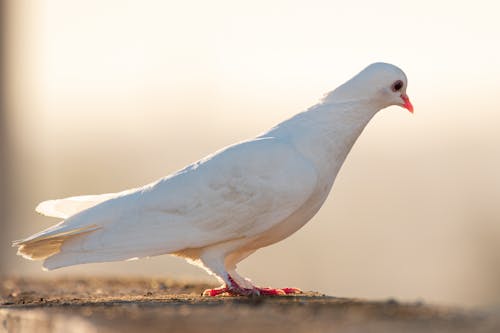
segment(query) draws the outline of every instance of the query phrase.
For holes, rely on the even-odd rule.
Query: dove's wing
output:
[[[62,199],[49,200],[39,203],[35,210],[39,213],[46,216],[61,218],[65,219],[79,212],[87,209],[107,200],[123,195],[120,191],[119,193],[109,193],[97,195],[86,195],[70,197]]]
[[[297,210],[310,196],[316,185],[316,171],[313,165],[290,145],[273,138],[261,138],[231,146],[160,181],[135,192],[103,202],[66,220],[60,227],[66,229],[81,229],[88,224],[97,230],[70,239],[61,246],[61,252],[45,260],[44,267],[52,268],[88,262],[102,262],[148,256],[174,252],[189,248],[203,247],[228,240],[258,235],[273,227]]]

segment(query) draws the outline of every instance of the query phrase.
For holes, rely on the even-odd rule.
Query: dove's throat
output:
[[[301,127],[301,130],[296,131],[292,140],[296,148],[308,159],[313,162],[320,176],[325,183],[331,186],[337,174],[351,149],[363,130],[371,119],[376,113],[378,109],[361,100],[357,102],[326,104],[320,104],[299,115],[299,118],[293,127]]]

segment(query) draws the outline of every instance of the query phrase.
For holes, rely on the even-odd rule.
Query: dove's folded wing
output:
[[[107,194],[91,195],[85,195],[44,201],[38,204],[35,210],[39,213],[46,216],[61,218],[65,219],[80,212],[107,200],[108,200],[124,194],[122,193],[105,193]]]
[[[52,268],[88,262],[112,261],[170,253],[189,248],[203,247],[234,239],[254,236],[264,232],[279,223],[298,209],[307,201],[316,185],[316,172],[313,165],[288,144],[272,138],[265,138],[241,143],[227,148],[170,176],[130,194],[106,201],[67,220],[64,224],[72,224],[76,229],[86,225],[98,225],[99,229],[81,236],[72,238],[62,245],[59,253],[45,260],[44,267]]]

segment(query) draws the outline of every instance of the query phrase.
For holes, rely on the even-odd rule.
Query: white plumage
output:
[[[227,147],[171,175],[143,187],[117,193],[82,196],[42,202],[35,208],[39,213],[64,219],[58,224],[13,244],[19,247],[18,254],[32,260],[44,260],[43,265],[47,270],[84,263],[113,261],[167,254],[182,256],[201,265],[216,276],[226,285],[222,288],[209,291],[210,296],[225,292],[233,294],[264,293],[281,294],[274,289],[258,288],[236,273],[236,264],[258,249],[286,238],[305,224],[319,209],[328,195],[337,174],[350,149],[365,126],[377,111],[390,105],[400,105],[413,110],[406,94],[406,77],[401,70],[391,64],[377,63],[369,66],[349,81],[327,95],[318,104],[282,123],[256,138]]]

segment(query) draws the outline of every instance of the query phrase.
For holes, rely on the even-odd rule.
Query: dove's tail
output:
[[[47,215],[66,217],[60,223],[29,237],[13,243],[18,249],[18,255],[31,260],[42,260],[44,269],[50,270],[77,264],[126,260],[169,253],[174,252],[186,247],[184,238],[179,237],[179,228],[185,225],[184,220],[179,219],[164,223],[164,218],[151,214],[153,222],[145,229],[130,223],[121,228],[106,227],[106,225],[116,223],[124,218],[135,219],[136,215],[129,216],[128,211],[136,212],[133,207],[137,207],[137,200],[144,193],[136,190],[128,190],[123,192],[93,196],[84,196],[43,202],[37,207],[37,211]],[[200,231],[194,227],[181,229],[194,238]],[[150,217],[144,213],[143,219]]]
[[[90,225],[85,227],[74,229],[69,229],[61,223],[39,233],[22,240],[20,240],[13,242],[13,246],[17,246],[18,248],[17,254],[29,260],[43,260],[56,254],[59,253],[64,242],[74,238],[94,231],[100,228],[96,225]]]
[[[81,227],[70,226],[63,223],[65,221],[25,239],[13,242],[13,246],[17,246],[18,250],[17,254],[31,260],[43,260],[60,252],[62,244],[70,239],[83,235],[98,229],[97,225],[89,225]],[[63,199],[50,200],[42,202],[36,207],[36,211],[41,214],[48,216],[66,219],[71,216],[105,201],[124,194],[125,192],[112,193],[97,195],[88,195],[71,197]]]

